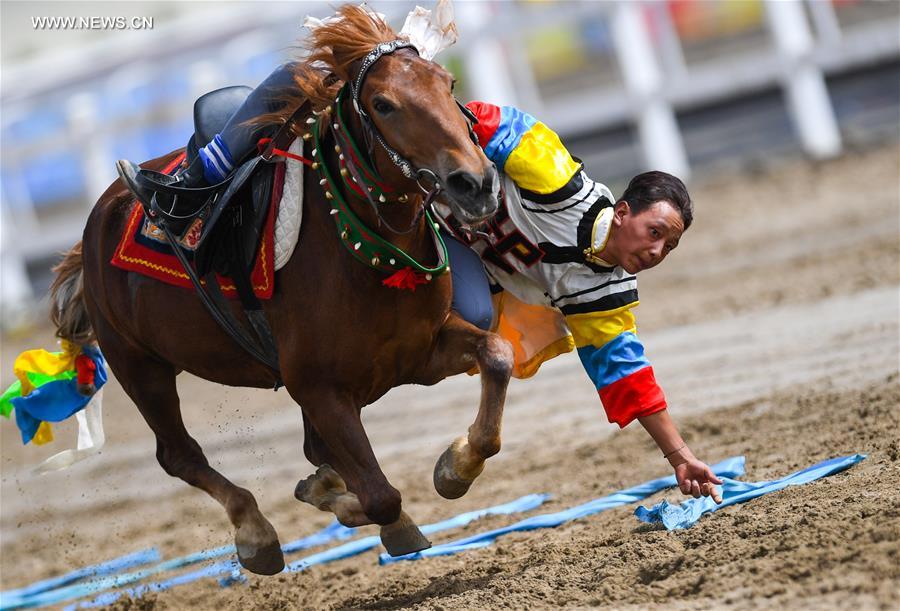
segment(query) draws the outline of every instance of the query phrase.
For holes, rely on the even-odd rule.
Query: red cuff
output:
[[[617,423],[621,429],[637,418],[647,416],[667,408],[666,401],[662,390],[656,382],[652,367],[648,366],[599,390],[599,394],[610,423]]]
[[[482,150],[486,147],[496,131],[499,125],[501,118],[501,110],[498,106],[484,102],[472,101],[465,106],[474,113],[479,121],[472,127],[477,136]]]
[[[79,354],[75,360],[75,367],[77,374],[77,383],[81,385],[93,385],[96,368],[94,361],[89,357],[83,354]]]

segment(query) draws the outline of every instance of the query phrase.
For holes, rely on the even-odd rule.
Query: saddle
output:
[[[261,163],[262,155],[251,155],[248,159],[239,160],[236,168],[224,182],[203,189],[208,190],[205,204],[198,209],[180,209],[176,207],[169,211],[154,209],[155,213],[163,217],[173,234],[181,235],[194,225],[198,217],[203,223],[194,254],[195,271],[202,277],[213,270],[224,276],[233,277],[253,267],[263,226],[271,199],[275,166],[271,163]],[[253,90],[245,86],[232,86],[215,90],[205,94],[196,100],[193,111],[195,130],[188,143],[186,151],[186,161],[189,165],[197,157],[199,149],[208,144],[224,127],[228,120]]]
[[[154,206],[151,213],[163,218],[162,228],[175,254],[211,315],[236,342],[255,358],[279,373],[276,389],[281,385],[276,345],[261,306],[253,291],[250,279],[269,206],[274,182],[275,164],[271,161],[276,148],[288,149],[293,136],[291,127],[294,120],[309,113],[310,104],[306,101],[273,136],[264,152],[249,154],[249,158],[239,160],[236,169],[221,183],[200,189],[206,197],[199,209],[179,210],[177,196],[171,209],[166,211]],[[252,91],[250,87],[232,86],[212,91],[198,98],[194,106],[195,131],[189,141],[186,153],[188,164],[197,157],[199,148],[206,145],[222,130],[229,119]],[[216,278],[217,273],[233,280],[245,314],[253,332],[253,336],[237,321],[222,293]],[[198,218],[203,222],[191,265],[174,236],[195,225]],[[177,179],[160,174],[160,191]],[[178,187],[170,191],[177,195]]]

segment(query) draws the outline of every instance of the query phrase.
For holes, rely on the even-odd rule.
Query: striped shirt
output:
[[[618,266],[608,265],[600,256],[612,227],[614,197],[606,186],[587,177],[581,163],[569,154],[556,134],[532,116],[512,107],[500,107],[480,102],[467,104],[480,121],[474,128],[484,151],[503,174],[504,193],[498,212],[477,235],[463,229],[446,207],[437,206],[438,213],[457,237],[479,253],[493,282],[526,303],[550,305],[559,309],[565,317],[583,365],[597,390],[609,420],[623,427],[636,418],[666,409],[666,402],[637,334],[632,308],[638,305],[637,278]]]

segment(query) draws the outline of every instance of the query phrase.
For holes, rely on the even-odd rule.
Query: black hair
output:
[[[670,174],[660,171],[650,171],[635,176],[630,182],[619,200],[627,202],[633,213],[638,214],[649,208],[653,204],[662,200],[668,202],[680,212],[684,225],[685,230],[691,225],[693,217],[693,205],[686,187],[680,179]]]

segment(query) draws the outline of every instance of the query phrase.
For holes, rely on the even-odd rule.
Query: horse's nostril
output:
[[[472,173],[460,170],[450,174],[447,179],[447,186],[451,193],[460,197],[471,198],[476,198],[481,189],[481,181]]]

